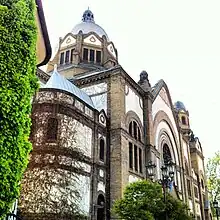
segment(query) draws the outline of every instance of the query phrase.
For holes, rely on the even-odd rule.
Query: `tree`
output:
[[[154,219],[154,216],[158,213],[164,210],[165,207],[163,202],[163,198],[162,189],[160,185],[152,182],[151,181],[143,180],[144,181],[139,181],[129,184],[125,189],[123,198],[116,201],[114,205],[113,211],[123,219],[129,220],[130,219],[145,220],[149,220]]]
[[[215,200],[220,201],[220,151],[218,152],[216,152],[213,158],[209,158],[207,165],[206,174],[207,174],[208,182],[207,180],[208,189],[210,193],[211,205],[213,214],[215,217],[215,212],[213,208],[213,201]]]
[[[187,206],[180,201],[172,197],[171,195],[167,194],[167,199],[165,204],[161,186],[158,184],[147,180],[143,180],[132,183],[126,187],[123,198],[116,201],[113,208],[113,212],[117,214],[121,218],[127,220],[131,219],[142,220],[151,220],[155,219],[160,220],[165,220],[165,210],[170,220],[189,220],[193,219],[188,215],[188,210]]]
[[[176,199],[172,196],[169,194],[167,194],[166,205],[165,203],[166,208],[165,209],[169,220],[189,220],[193,219],[189,216],[188,212],[188,208],[187,205],[180,201],[181,200]],[[164,212],[161,212],[158,217],[157,219],[159,220],[163,220],[164,218]]]
[[[21,178],[28,162],[28,156],[31,149],[31,143],[28,141],[31,121],[29,116],[31,112],[31,98],[38,87],[37,79],[35,75],[36,71],[36,49],[37,31],[35,21],[35,5],[34,0],[0,0],[0,215],[2,219],[7,212],[8,212],[14,201],[19,195]]]

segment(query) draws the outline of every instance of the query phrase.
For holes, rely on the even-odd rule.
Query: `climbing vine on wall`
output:
[[[34,0],[0,0],[0,216],[3,218],[6,213],[8,212],[16,198],[18,198],[20,189],[20,183],[24,171],[27,165],[29,152],[31,151],[31,143],[28,141],[29,137],[31,121],[29,117],[31,112],[31,98],[38,87],[37,79],[35,75],[36,69],[36,45],[37,31],[35,21],[35,4]]]

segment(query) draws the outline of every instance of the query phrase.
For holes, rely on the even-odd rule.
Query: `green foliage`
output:
[[[188,213],[188,209],[187,205],[180,201],[181,200],[176,199],[172,196],[169,194],[167,194],[166,203],[166,207],[165,209],[169,220],[192,220],[192,216],[191,218]],[[161,212],[158,217],[157,219],[159,220],[163,220],[164,218],[164,212]]]
[[[35,21],[35,0],[0,0],[0,104],[0,188],[0,216],[2,216],[8,212],[14,200],[19,197],[20,183],[21,179],[28,162],[28,155],[31,149],[31,144],[28,140],[29,136],[31,122],[29,116],[31,112],[31,99],[38,86],[37,79],[35,75],[36,71],[36,47],[37,31]]]
[[[208,180],[207,182],[208,186],[208,189],[210,193],[211,204],[212,210],[213,215],[215,216],[215,210],[213,207],[213,201],[215,200],[220,201],[220,152],[216,152],[214,157],[213,158],[209,158],[207,165],[206,171]]]
[[[114,205],[113,211],[117,214],[123,219],[127,219],[148,220],[154,219],[154,215],[159,212],[163,211],[165,207],[163,201],[163,197],[162,190],[160,185],[152,182],[151,181],[143,180],[144,181],[139,181],[132,183],[126,187],[124,194],[124,197],[121,199],[116,201]]]
[[[165,220],[165,209],[169,219],[172,220],[189,220],[193,219],[188,215],[188,210],[187,206],[180,201],[174,198],[168,194],[167,195],[166,203],[164,203],[164,199],[161,186],[160,184],[145,180],[132,183],[126,187],[123,198],[116,201],[113,208],[113,212],[121,218],[125,220],[151,220],[155,219],[160,220]]]

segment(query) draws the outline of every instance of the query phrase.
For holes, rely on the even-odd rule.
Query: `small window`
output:
[[[181,118],[183,126],[184,125],[188,124],[186,123],[186,119],[183,115]]]
[[[129,127],[129,133],[132,137],[132,122],[130,122]]]
[[[133,169],[133,148],[132,143],[129,143],[129,165],[130,169]]]
[[[142,173],[142,149],[139,148],[139,172]]]
[[[71,50],[71,63],[73,60],[73,56],[75,49],[75,48]]]
[[[83,59],[84,61],[88,61],[88,50],[89,49],[85,48],[83,50]]]
[[[63,51],[60,55],[60,63],[61,65],[64,64],[64,53]]]
[[[138,171],[138,158],[137,151],[137,147],[138,146],[134,145],[134,161],[135,171]]]
[[[57,140],[58,123],[58,120],[55,118],[50,118],[48,121],[47,135],[47,139],[52,140]]]
[[[90,52],[90,56],[89,60],[92,62],[94,62],[94,50],[91,49]]]
[[[104,156],[105,148],[105,144],[103,139],[101,139],[100,142],[99,156],[99,159],[102,161],[104,161]]]
[[[101,51],[96,51],[96,61],[97,63],[101,63]]]
[[[69,61],[70,51],[68,51],[70,50],[66,51],[65,58],[65,63],[69,63]]]
[[[137,124],[134,120],[133,125],[134,138],[137,139]]]

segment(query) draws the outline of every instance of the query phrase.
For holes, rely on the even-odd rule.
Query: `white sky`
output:
[[[94,14],[95,22],[104,28],[108,35],[118,50],[119,62],[127,72],[130,75],[137,81],[142,70],[147,70],[151,84],[154,85],[161,77],[167,83],[173,102],[179,100],[183,102],[189,111],[191,127],[197,137],[198,136],[202,145],[206,159],[214,154],[215,151],[220,150],[218,141],[220,118],[218,112],[220,106],[219,91],[220,57],[220,30],[219,26],[220,20],[220,0],[112,0],[82,0],[78,1],[74,0],[42,0],[48,29],[53,50],[58,43],[59,37],[64,37],[76,24],[80,22],[83,12],[89,7]]]

